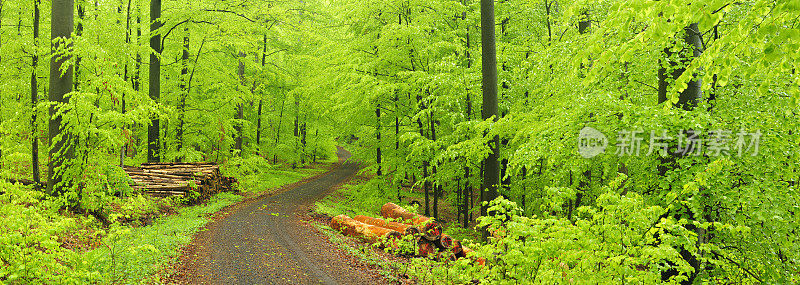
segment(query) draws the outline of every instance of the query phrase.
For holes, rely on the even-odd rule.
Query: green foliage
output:
[[[227,206],[242,200],[242,196],[224,192],[216,195],[209,201],[202,205],[180,209],[177,214],[156,219],[152,226],[137,228],[126,227],[114,224],[110,227],[101,242],[101,246],[97,248],[82,254],[81,258],[84,263],[79,267],[89,272],[100,272],[100,283],[139,283],[151,279],[152,275],[168,263],[175,260],[179,254],[179,249],[190,242],[195,233],[209,221],[209,216]],[[150,280],[156,282],[159,280]]]

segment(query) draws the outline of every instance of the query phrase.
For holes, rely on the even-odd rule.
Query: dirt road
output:
[[[313,203],[323,197],[333,187],[345,181],[358,170],[358,165],[348,160],[350,153],[339,148],[340,164],[329,172],[275,195],[240,204],[230,209],[230,215],[222,219],[212,222],[196,236],[188,252],[184,251],[183,279],[180,283],[199,284],[381,284],[386,282],[376,273],[345,253],[340,251],[323,236],[302,223],[301,219]]]

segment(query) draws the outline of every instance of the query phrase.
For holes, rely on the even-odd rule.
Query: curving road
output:
[[[368,284],[383,283],[378,277],[355,264],[351,257],[347,257],[321,235],[301,223],[300,217],[313,203],[327,194],[330,189],[354,175],[358,168],[358,164],[348,161],[350,153],[339,147],[339,165],[329,172],[276,195],[245,203],[232,209],[230,215],[222,219],[211,223],[195,237],[193,256],[186,266],[189,284]]]

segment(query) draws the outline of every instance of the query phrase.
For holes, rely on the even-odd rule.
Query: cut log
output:
[[[441,250],[449,251],[452,248],[453,244],[453,239],[448,235],[441,235],[440,238],[434,241],[434,245]]]
[[[352,218],[366,224],[377,226],[394,230],[403,233],[407,235],[415,235],[421,232],[419,228],[406,224],[394,222],[387,221],[383,219],[370,217],[361,215],[357,215]]]
[[[417,255],[420,256],[426,257],[432,254],[436,254],[438,252],[433,244],[433,243],[422,237],[421,237],[417,239]]]
[[[462,246],[461,242],[458,240],[453,240],[452,247],[451,245],[450,250],[454,255],[456,257],[461,257],[460,255],[463,253]]]
[[[476,262],[482,266],[485,266],[485,261],[487,261],[483,258],[475,257],[474,256],[470,257],[469,255],[475,251],[465,246],[462,246],[462,252],[460,255],[456,255],[459,257],[463,257],[472,258],[473,261]]]
[[[381,215],[385,218],[400,219],[404,223],[419,226],[424,224],[430,220],[430,218],[417,214],[406,211],[405,209],[393,203],[389,202],[381,206]]]
[[[398,232],[390,229],[363,223],[342,214],[335,217],[331,220],[331,227],[344,233],[345,235],[359,238],[372,243],[387,241],[391,242],[393,240],[401,238],[402,235]]]

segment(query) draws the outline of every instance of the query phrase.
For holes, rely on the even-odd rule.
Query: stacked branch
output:
[[[208,163],[146,163],[138,167],[132,167],[128,166],[124,167],[125,172],[129,175],[133,182],[132,188],[154,196],[164,197],[169,196],[184,196],[193,191],[199,193],[201,199],[223,191],[232,191],[236,180],[230,177],[225,177],[220,174],[219,165]]]

